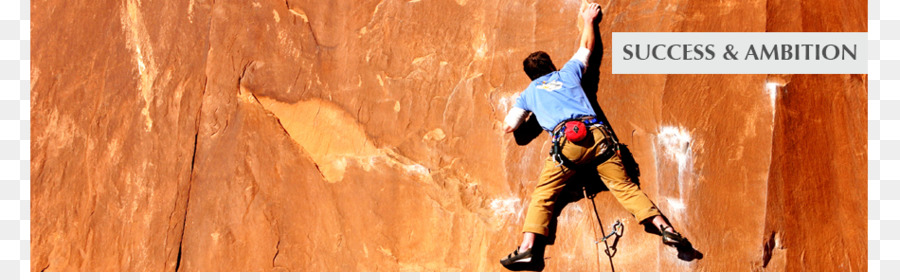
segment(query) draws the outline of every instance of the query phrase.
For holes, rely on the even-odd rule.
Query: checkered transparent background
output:
[[[651,280],[656,279],[732,279],[736,280],[799,279],[900,279],[900,180],[900,84],[900,0],[870,0],[869,5],[869,100],[868,105],[869,193],[869,272],[865,273],[589,273],[361,273],[354,272],[340,273],[83,273],[30,273],[30,122],[30,0],[18,1],[3,0],[0,4],[0,100],[0,208],[0,279],[66,280],[137,279],[169,280],[180,279],[230,279],[253,280],[276,279],[369,280],[448,280],[471,279],[500,280],[612,279],[626,280],[631,279]]]

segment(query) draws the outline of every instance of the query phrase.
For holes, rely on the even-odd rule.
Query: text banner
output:
[[[860,32],[719,32],[613,32],[612,48],[613,64],[613,74],[863,74],[867,73],[867,34]]]

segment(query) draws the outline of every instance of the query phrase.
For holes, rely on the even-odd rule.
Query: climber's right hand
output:
[[[592,3],[586,6],[584,10],[581,11],[581,15],[586,23],[593,23],[598,17],[600,13],[600,8],[599,4],[595,3]]]

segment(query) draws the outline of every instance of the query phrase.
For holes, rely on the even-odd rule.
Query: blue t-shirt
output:
[[[596,115],[581,85],[582,75],[586,66],[578,59],[572,59],[565,64],[561,70],[550,73],[532,81],[517,99],[514,106],[533,113],[537,117],[537,121],[544,130],[551,131],[559,123],[567,119]]]

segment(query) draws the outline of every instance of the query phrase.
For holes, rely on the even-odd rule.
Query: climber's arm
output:
[[[595,36],[594,31],[595,25],[594,21],[595,21],[600,12],[600,8],[599,4],[593,3],[588,5],[585,9],[581,11],[581,15],[584,21],[584,26],[582,29],[582,33],[579,47],[584,48],[588,50],[592,50],[595,42]]]
[[[523,109],[517,107],[513,107],[509,112],[505,119],[504,124],[504,132],[509,133],[513,132],[524,122],[528,115],[528,112]]]
[[[584,8],[581,12],[581,16],[584,21],[584,24],[578,50],[576,52],[570,60],[560,71],[570,73],[576,76],[580,79],[582,74],[587,70],[587,64],[595,42],[595,21],[599,15],[600,11],[599,5],[595,4],[584,5]],[[576,61],[581,63],[574,63],[571,61]]]

